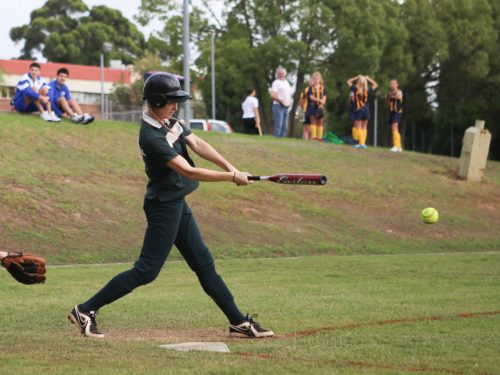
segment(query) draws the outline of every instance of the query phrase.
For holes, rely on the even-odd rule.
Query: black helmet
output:
[[[149,105],[159,108],[164,107],[169,102],[181,103],[192,98],[187,92],[181,90],[179,79],[175,75],[168,73],[154,73],[147,78],[144,84],[143,93],[143,99],[147,101]]]

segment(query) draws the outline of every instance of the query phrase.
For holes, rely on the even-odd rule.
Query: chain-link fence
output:
[[[138,106],[120,104],[106,96],[105,99],[103,108],[102,119],[137,123],[139,122],[146,107],[138,108]],[[206,113],[204,103],[199,100],[191,100],[192,118],[206,118]],[[179,106],[179,111],[177,115],[178,118],[183,118],[183,111],[182,106]]]

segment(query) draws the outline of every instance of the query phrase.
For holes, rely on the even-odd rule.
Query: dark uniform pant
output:
[[[144,208],[148,224],[141,253],[133,268],[116,276],[94,296],[79,306],[85,311],[95,311],[105,305],[109,304],[131,292],[137,287],[151,282],[157,277],[165,262],[174,243],[190,267],[196,274],[204,290],[215,302],[227,317],[231,324],[240,324],[245,318],[237,307],[229,290],[220,276],[216,272],[213,259],[201,236],[196,222],[191,210],[183,198],[171,201],[161,201],[157,199],[145,199]]]

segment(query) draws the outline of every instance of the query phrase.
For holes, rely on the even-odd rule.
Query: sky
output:
[[[31,11],[44,5],[47,0],[19,0],[15,1],[9,0],[0,0],[0,6],[2,10],[0,13],[0,59],[7,59],[19,57],[22,46],[22,42],[16,45],[10,38],[9,33],[11,28],[29,23]],[[133,20],[133,16],[137,14],[141,0],[83,0],[89,8],[96,5],[105,5],[109,7],[121,10],[122,14],[136,24],[140,30],[144,33],[147,38],[152,31],[160,28],[160,24],[157,22],[144,27],[140,26]],[[213,9],[221,11],[223,3],[219,0],[210,0],[209,3]],[[40,61],[45,61],[42,56],[37,56]],[[182,0],[178,3],[182,6]]]

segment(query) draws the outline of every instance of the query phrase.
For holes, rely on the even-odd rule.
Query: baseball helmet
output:
[[[181,103],[193,98],[186,91],[181,90],[181,86],[178,78],[170,73],[165,73],[155,73],[149,76],[144,83],[143,94],[143,99],[147,101],[150,106],[160,108],[165,106],[169,102]]]

